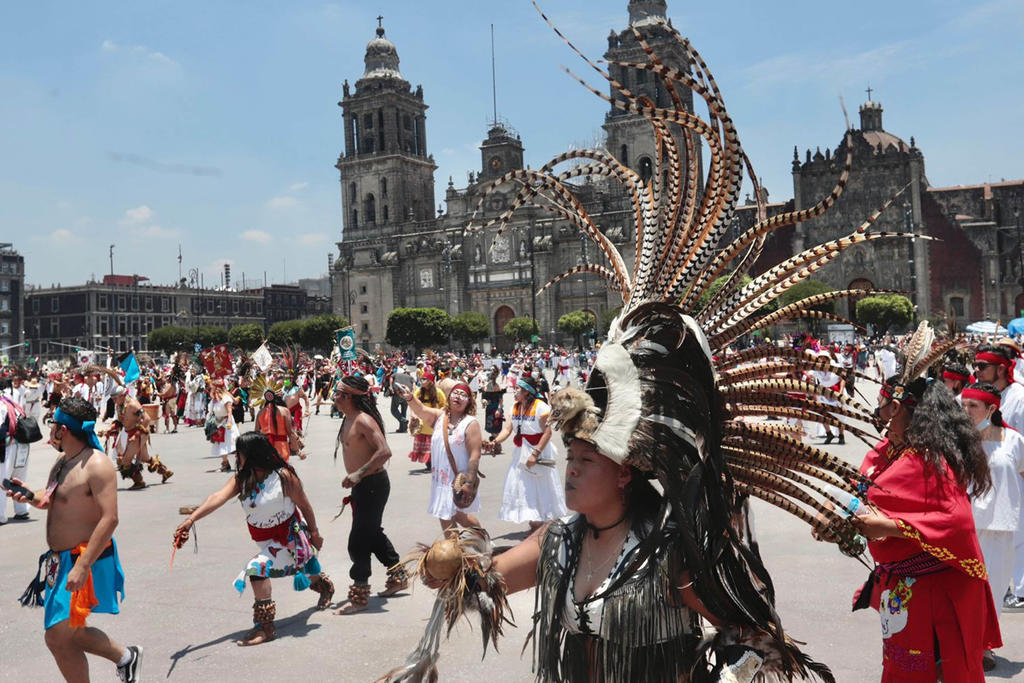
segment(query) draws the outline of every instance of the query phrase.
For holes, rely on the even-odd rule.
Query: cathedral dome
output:
[[[883,130],[882,119],[883,108],[880,102],[869,100],[861,106],[859,111],[863,138],[873,149],[884,152],[892,147],[899,151],[904,152],[909,150],[909,146],[899,137]]]
[[[367,43],[364,61],[365,67],[363,78],[388,78],[403,79],[399,69],[399,57],[395,45],[385,37],[385,29],[380,25],[376,30],[376,37]]]

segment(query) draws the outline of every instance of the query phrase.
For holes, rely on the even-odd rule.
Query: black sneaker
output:
[[[13,517],[14,520],[17,520],[22,521],[30,519],[29,512],[24,512],[26,513],[15,514]]]
[[[136,683],[140,680],[139,676],[141,667],[141,660],[143,652],[142,648],[138,646],[130,646],[127,648],[130,658],[126,664],[117,667],[117,671],[120,681],[127,683]]]

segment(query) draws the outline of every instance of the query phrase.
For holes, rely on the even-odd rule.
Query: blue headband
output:
[[[517,386],[522,389],[526,391],[534,397],[539,399],[540,397],[538,393],[538,390],[533,387],[522,379],[517,380]]]
[[[95,449],[102,451],[102,445],[94,431],[95,425],[95,421],[88,421],[82,422],[75,418],[65,413],[58,407],[55,412],[53,417],[53,421],[69,428],[69,430],[77,436],[83,436],[87,437],[88,445]]]

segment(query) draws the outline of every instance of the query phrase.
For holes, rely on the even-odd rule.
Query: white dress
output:
[[[239,435],[239,430],[232,417],[233,401],[219,398],[212,401],[209,405],[209,412],[213,414],[219,425],[224,428],[224,440],[220,442],[211,442],[211,455],[222,456],[235,452],[235,442]]]
[[[542,434],[539,420],[550,413],[550,407],[543,401],[535,400],[522,416],[516,403],[511,416],[513,438],[521,434],[520,443],[514,449],[504,485],[502,505],[498,516],[502,520],[519,524],[531,521],[546,521],[568,515],[564,497],[564,491],[557,468],[538,464],[531,468],[525,467],[534,446],[527,438]],[[554,461],[557,454],[553,443],[550,439],[538,459]]]
[[[431,439],[431,455],[432,471],[431,494],[428,513],[438,519],[451,520],[456,512],[473,513],[480,511],[480,498],[478,494],[468,507],[460,508],[455,505],[452,487],[455,477],[450,465],[444,440],[444,414],[437,418]],[[469,463],[469,454],[466,444],[466,429],[476,418],[467,414],[455,427],[449,437],[449,442],[456,465],[460,472],[465,472]]]
[[[1014,535],[1018,528],[1022,499],[1021,487],[1023,482],[1019,473],[1024,470],[1024,437],[1012,430],[1003,428],[1003,441],[983,441],[982,445],[987,457],[993,485],[985,494],[972,499],[972,509],[980,545],[987,569],[992,592],[997,607],[1001,607],[1003,596],[1011,582],[1014,562]]]

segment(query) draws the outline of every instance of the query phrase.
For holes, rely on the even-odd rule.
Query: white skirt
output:
[[[537,465],[529,469],[525,466],[533,447],[524,440],[523,445],[515,450],[505,479],[502,504],[498,514],[499,519],[518,524],[534,521],[547,521],[566,516],[568,512],[565,503],[563,486],[556,467]],[[549,442],[540,457],[544,459],[554,460],[557,454],[553,445]]]

